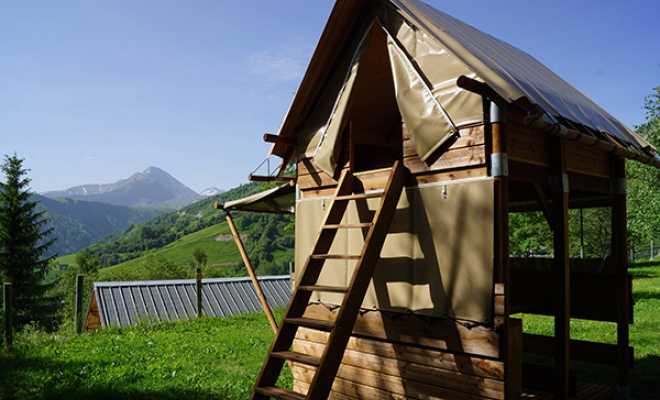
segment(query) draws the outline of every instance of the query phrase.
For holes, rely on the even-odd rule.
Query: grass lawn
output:
[[[187,399],[244,399],[248,398],[273,337],[273,333],[264,314],[259,314],[222,319],[206,318],[175,323],[146,324],[128,329],[108,329],[92,334],[74,335],[48,334],[37,332],[27,332],[17,335],[13,353],[0,355],[0,399]],[[287,368],[280,384],[292,386],[292,377]]]
[[[148,324],[124,329],[106,329],[96,333],[79,335],[51,334],[29,331],[17,334],[13,353],[0,355],[0,399],[186,399],[247,399],[274,336],[264,314],[258,314],[224,319],[206,318],[175,323]],[[629,270],[633,276],[634,322],[630,331],[631,344],[635,350],[635,365],[631,375],[631,393],[634,400],[654,400],[660,398],[660,264],[635,266]],[[616,324],[572,319],[571,338],[609,343],[616,342]],[[616,383],[616,368],[573,363],[580,380],[610,386]],[[521,315],[526,333],[552,334],[553,324],[552,318],[532,315]],[[293,378],[287,367],[279,386],[291,387]],[[283,309],[276,312],[276,319],[281,319]]]

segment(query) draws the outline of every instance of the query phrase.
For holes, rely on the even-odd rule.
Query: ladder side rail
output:
[[[323,226],[329,223],[339,223],[345,211],[347,203],[343,201],[336,201],[337,197],[349,194],[352,190],[354,177],[349,170],[342,172],[338,185],[329,208],[316,239],[307,262],[302,271],[285,312],[285,317],[298,317],[303,314],[311,297],[312,292],[298,289],[299,285],[314,285],[320,274],[320,268],[325,260],[316,260],[311,258],[312,253],[329,250],[337,230],[324,230]],[[285,323],[283,319],[272,343],[260,374],[257,379],[251,395],[251,399],[268,400],[268,396],[257,392],[257,387],[274,386],[278,378],[284,361],[280,358],[272,357],[272,353],[288,350],[298,329],[297,325]]]

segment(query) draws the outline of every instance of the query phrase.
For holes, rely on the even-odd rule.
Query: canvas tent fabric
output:
[[[196,317],[196,280],[164,280],[158,281],[109,282],[95,282],[88,312],[86,330],[112,326],[126,327],[145,320],[158,321],[176,321]],[[224,317],[264,311],[249,277],[239,278],[214,278],[202,280],[202,311],[205,316]],[[287,305],[291,295],[291,278],[288,274],[280,276],[264,276],[258,278],[268,303],[271,308]]]
[[[527,53],[464,23],[420,1],[410,0],[349,1],[339,0],[336,4],[303,80],[278,134],[289,137],[296,136],[298,140],[298,157],[310,157],[321,170],[333,176],[336,168],[336,151],[318,146],[326,131],[317,129],[319,120],[326,125],[344,126],[345,108],[333,108],[326,105],[350,102],[350,79],[346,79],[347,64],[351,66],[351,75],[360,73],[359,62],[351,64],[348,60],[358,60],[361,47],[355,44],[363,41],[365,27],[374,24],[385,30],[389,44],[388,49],[399,109],[418,154],[423,161],[462,125],[483,122],[482,97],[460,89],[455,82],[463,76],[487,83],[504,100],[511,103],[525,98],[545,111],[544,117],[554,122],[587,127],[601,139],[609,141],[608,134],[629,151],[653,157],[655,152],[650,144]],[[270,153],[283,157],[294,156],[282,145],[274,144]],[[331,144],[339,146],[340,129]],[[347,33],[339,34],[337,29],[343,29]]]
[[[487,244],[494,242],[494,181],[489,178],[429,185],[405,189],[399,198],[397,209],[381,252],[371,284],[362,302],[362,308],[398,312],[409,312],[429,317],[449,317],[481,322],[487,321],[492,315],[493,263],[494,247]],[[324,198],[300,199],[296,211],[296,274],[300,276],[324,217]],[[319,286],[348,287],[355,267],[355,260],[328,260],[317,282]],[[359,254],[364,243],[363,231],[346,229],[338,231],[328,254]],[[348,205],[342,224],[354,224],[363,221],[362,214],[374,211],[378,206],[379,198],[366,200],[359,208],[353,203]],[[341,304],[344,294],[314,292],[312,299],[328,304]]]
[[[222,205],[222,209],[229,211],[233,210],[244,211],[287,213],[292,213],[295,205],[295,187],[292,182],[237,200],[228,202]]]

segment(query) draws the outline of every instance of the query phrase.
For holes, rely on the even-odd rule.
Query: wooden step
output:
[[[303,285],[299,286],[298,285],[298,290],[313,291],[323,292],[336,293],[347,293],[349,288],[341,287],[323,286],[315,285],[301,286]]]
[[[269,386],[267,387],[255,387],[256,392],[269,397],[284,400],[305,400],[306,396],[297,392],[291,391],[291,390],[275,386]]]
[[[310,256],[311,259],[322,259],[324,260],[329,259],[350,260],[358,260],[362,257],[359,255],[351,255],[329,254],[315,254]]]
[[[315,367],[318,367],[320,363],[320,358],[318,357],[300,353],[293,351],[282,351],[278,352],[273,352],[272,355],[274,357],[289,361],[297,362],[300,363]]]
[[[328,224],[323,226],[324,229],[346,229],[365,228],[369,228],[373,225],[370,221],[366,223],[342,224]]]
[[[322,331],[330,332],[334,328],[335,324],[334,322],[330,321],[319,320],[301,317],[292,317],[290,318],[285,318],[284,321],[286,323],[309,328]]]
[[[371,192],[369,193],[358,193],[347,195],[337,196],[334,200],[345,201],[356,200],[374,198],[378,198],[383,197],[383,192]]]

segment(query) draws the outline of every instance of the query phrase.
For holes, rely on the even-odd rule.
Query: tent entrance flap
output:
[[[230,201],[224,204],[216,204],[216,208],[219,208],[228,211],[234,210],[241,211],[268,212],[273,213],[293,213],[295,205],[295,186],[293,182],[288,183],[238,200]]]
[[[330,176],[334,176],[338,161],[338,154],[340,150],[341,135],[345,124],[345,115],[349,105],[354,85],[357,77],[361,59],[364,53],[365,44],[370,36],[371,29],[368,29],[362,38],[351,60],[349,68],[343,82],[342,86],[336,99],[331,112],[325,125],[320,129],[321,135],[313,160],[314,164]]]
[[[387,39],[388,52],[393,73],[397,104],[404,123],[406,124],[412,143],[421,160],[424,161],[458,130],[447,113],[426,83],[423,74],[415,68],[414,64],[396,42],[394,38],[388,32]]]

